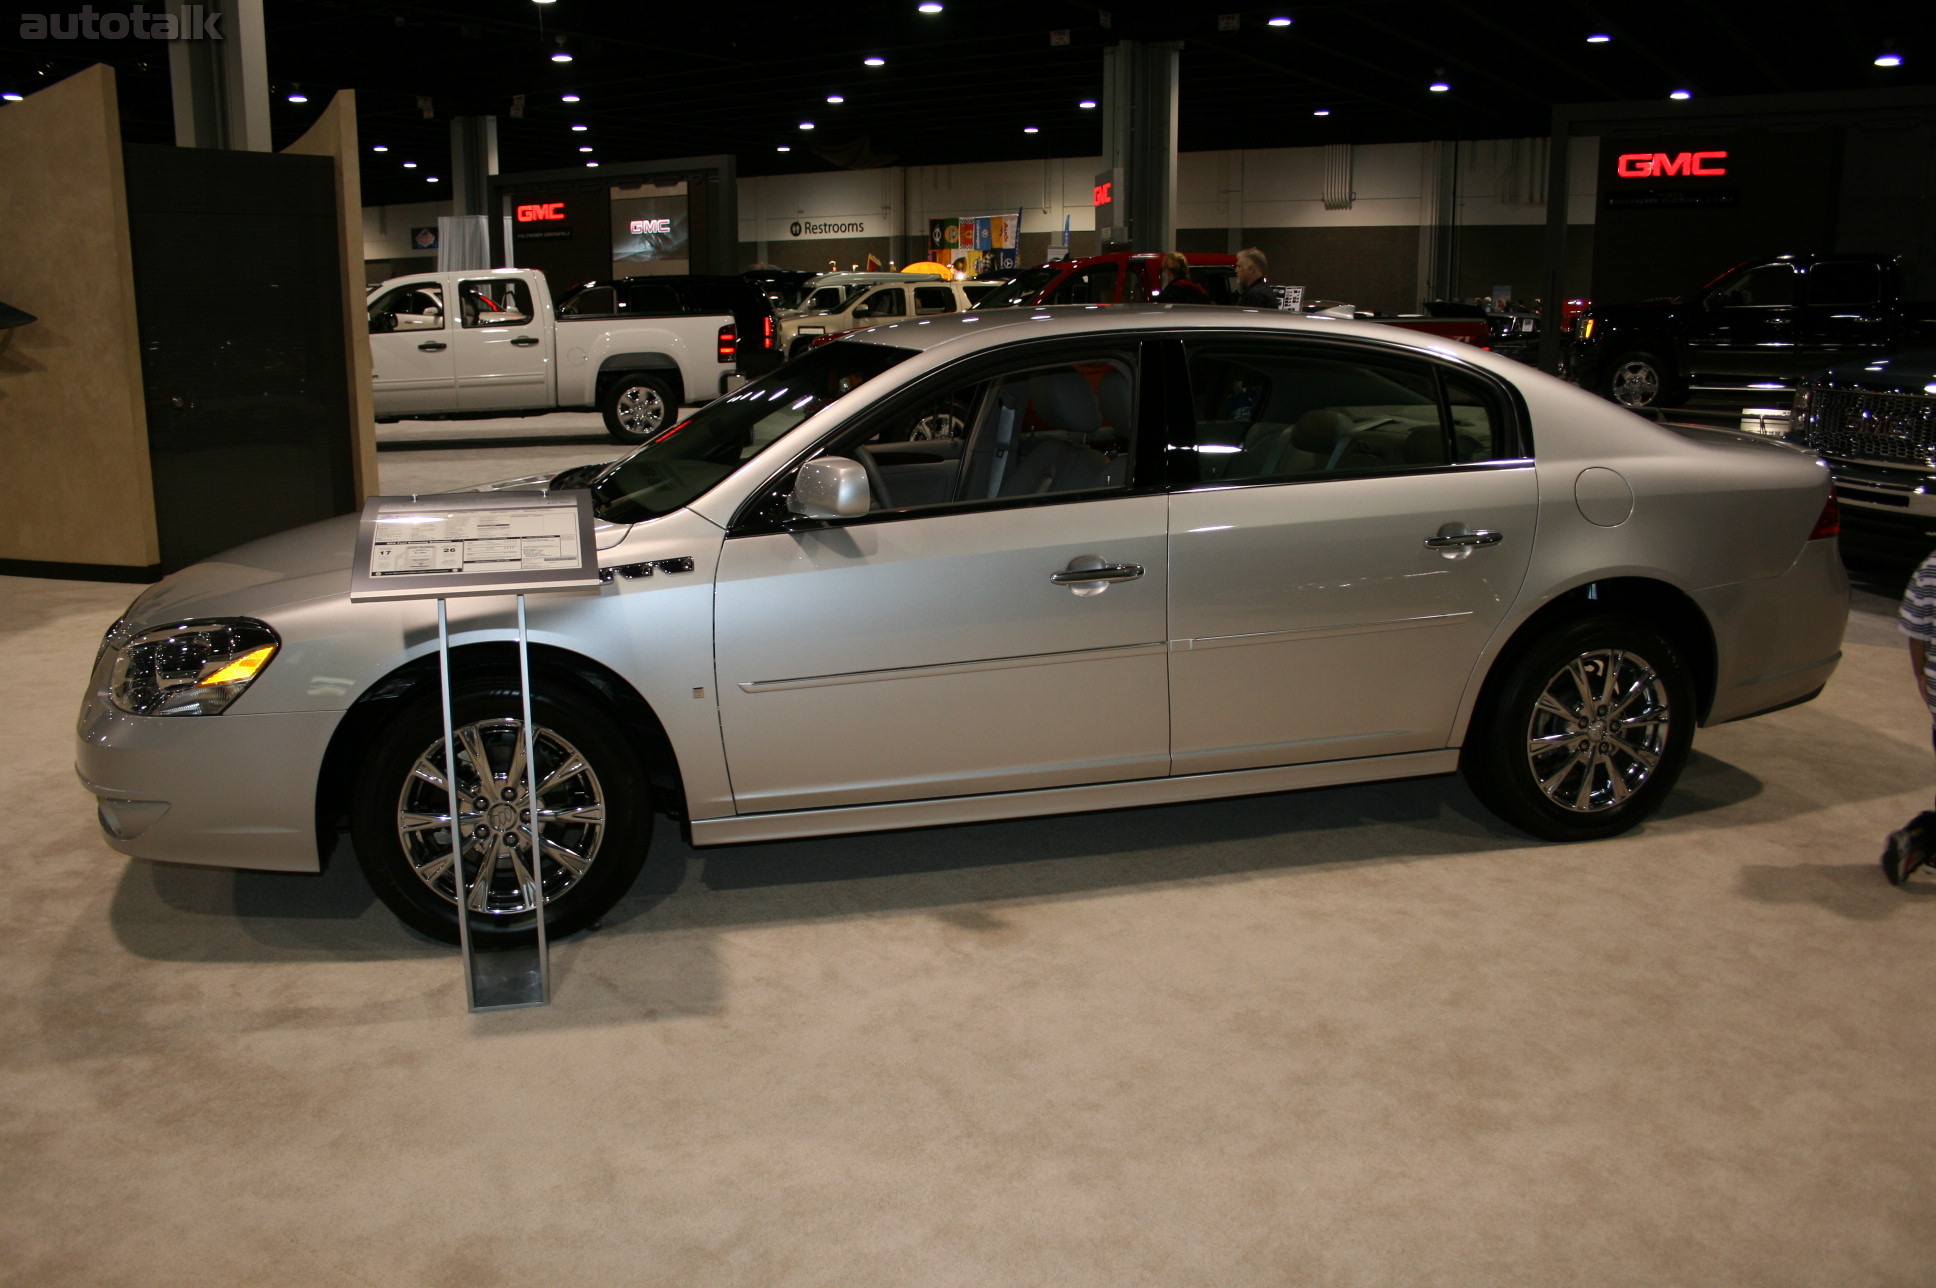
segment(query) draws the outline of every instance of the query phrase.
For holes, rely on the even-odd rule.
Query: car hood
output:
[[[1816,375],[1815,380],[1841,387],[1903,393],[1936,393],[1936,350],[1918,350],[1841,364]]]

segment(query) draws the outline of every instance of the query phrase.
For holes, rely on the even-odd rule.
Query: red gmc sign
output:
[[[1642,153],[1620,154],[1617,159],[1617,176],[1623,178],[1649,178],[1684,175],[1697,176],[1721,176],[1727,173],[1725,167],[1711,163],[1725,160],[1729,154],[1725,151],[1698,151],[1673,154],[1657,153]]]
[[[553,202],[521,205],[515,208],[515,217],[518,222],[528,222],[558,220],[566,220],[565,203],[561,201]]]
[[[1113,181],[1095,185],[1092,190],[1092,204],[1098,207],[1110,205],[1112,200]]]

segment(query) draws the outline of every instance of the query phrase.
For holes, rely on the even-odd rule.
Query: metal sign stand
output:
[[[589,492],[573,492],[458,494],[425,498],[373,497],[366,504],[352,576],[352,601],[435,598],[451,865],[468,1008],[475,1012],[548,1005],[551,992],[542,880],[543,820],[539,796],[526,591],[596,587],[598,583]],[[536,910],[534,943],[530,947],[478,953],[471,919],[490,915],[485,907],[498,854],[494,849],[480,860],[476,874],[466,880],[452,680],[448,602],[454,596],[515,594],[524,783],[522,803],[497,801],[482,807],[521,809],[529,842],[528,869],[513,852],[510,859],[524,902]],[[473,765],[481,780],[489,779],[489,765]]]

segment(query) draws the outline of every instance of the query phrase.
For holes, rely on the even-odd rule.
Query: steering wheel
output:
[[[874,508],[884,510],[893,507],[882,472],[873,456],[865,446],[855,445],[853,452],[854,459],[862,465],[874,503]]]

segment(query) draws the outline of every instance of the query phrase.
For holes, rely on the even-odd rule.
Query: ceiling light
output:
[[[826,102],[830,104],[841,104],[845,101],[844,96],[837,94],[831,94],[826,97]]]
[[[944,6],[936,0],[925,0],[917,6],[919,12],[931,15],[943,12]]]
[[[1079,101],[1078,106],[1081,109],[1095,109],[1097,105],[1096,100],[1086,99]]]
[[[880,67],[885,65],[885,58],[878,56],[869,56],[863,60],[864,65],[871,67]]]
[[[561,101],[567,103],[576,103],[582,100],[579,94],[573,93],[561,94]]]
[[[1427,87],[1431,92],[1440,93],[1449,92],[1451,86],[1446,82],[1442,80],[1436,80]]]
[[[1687,100],[1692,97],[1691,92],[1685,89],[1676,89],[1670,93],[1669,97],[1674,100],[1681,101]]]
[[[569,63],[573,61],[573,57],[570,53],[560,50],[550,55],[550,60],[556,63]]]
[[[533,0],[533,3],[543,5],[555,3],[557,0]]]
[[[1902,57],[1895,53],[1884,53],[1873,59],[1875,66],[1888,68],[1897,67],[1902,64]]]
[[[287,96],[287,102],[294,104],[303,104],[309,101],[306,95],[302,93],[299,86],[292,86],[290,93]]]
[[[791,151],[790,145],[779,145],[776,149],[777,152],[785,153]]]
[[[1610,35],[1603,33],[1589,34],[1586,38],[1586,42],[1598,44],[1603,43],[1609,43],[1611,39]]]
[[[599,164],[596,160],[586,162],[587,168],[598,168]]]
[[[582,153],[589,153],[595,150],[591,145],[585,145],[579,147],[578,151]]]
[[[815,127],[815,123],[810,121],[804,121],[799,123],[798,129],[805,131],[813,130]]]
[[[406,161],[402,163],[403,168],[418,168],[418,163],[411,161]]]
[[[1318,117],[1327,117],[1332,114],[1330,109],[1315,109],[1312,114]]]
[[[440,181],[437,176],[432,175],[430,176],[426,176],[426,182],[432,183],[436,183]]]
[[[1291,25],[1293,20],[1287,16],[1278,16],[1267,19],[1267,25],[1273,27],[1287,27]]]
[[[574,124],[569,128],[574,132],[584,132],[588,130],[588,126],[584,124]]]
[[[23,101],[23,96],[15,92],[9,91],[4,93],[0,93],[0,101],[16,102]]]
[[[372,145],[372,152],[386,152],[390,150],[387,145],[376,144],[378,145]]]
[[[1033,125],[1024,127],[1023,132],[1026,134],[1034,134],[1039,133],[1039,128]]]

